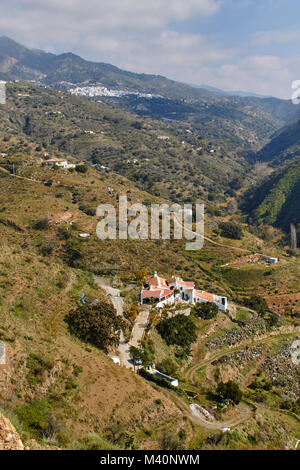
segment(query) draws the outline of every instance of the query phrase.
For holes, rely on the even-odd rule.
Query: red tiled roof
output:
[[[163,298],[167,296],[173,292],[169,289],[161,289],[151,290],[143,289],[141,292],[141,297],[142,299],[147,298]]]
[[[197,291],[197,289],[194,293],[194,296],[200,298],[209,302],[214,302],[213,294],[202,291]]]
[[[150,285],[156,287],[167,287],[167,284],[166,279],[158,277],[153,277],[149,279],[148,278],[147,283]],[[159,286],[159,282],[160,280],[160,284]]]
[[[182,286],[187,287],[194,287],[195,283],[194,285],[194,282],[189,282],[188,280],[188,282],[181,280],[177,280],[177,283]]]

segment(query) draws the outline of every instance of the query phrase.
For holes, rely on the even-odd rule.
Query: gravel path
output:
[[[131,345],[139,348],[139,341],[143,338],[145,330],[148,324],[149,312],[148,310],[144,310],[139,313],[132,331],[130,342],[126,342],[124,336],[123,332],[121,332],[120,343],[118,349],[120,360],[122,365],[128,368],[134,369],[134,366],[130,358],[129,350]],[[111,300],[117,312],[117,314],[123,317],[124,315],[124,303],[123,299],[120,295],[120,290],[110,286],[107,279],[96,276],[94,278],[95,283],[105,291],[107,295]]]

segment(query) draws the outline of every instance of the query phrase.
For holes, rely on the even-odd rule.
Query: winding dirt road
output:
[[[251,339],[242,342],[235,346],[228,347],[221,350],[212,352],[207,354],[204,359],[198,362],[187,370],[185,373],[185,379],[193,382],[195,378],[195,375],[199,369],[206,366],[211,364],[214,361],[245,348],[247,346],[255,346],[261,344],[267,344],[273,342],[274,338],[279,337],[287,337],[299,333],[299,328],[295,328],[294,331],[287,331],[284,327],[276,333],[272,334],[272,333],[267,336],[263,336],[255,340]]]
[[[137,317],[132,332],[131,337],[129,342],[126,342],[124,336],[123,332],[121,332],[120,343],[118,349],[120,360],[122,365],[128,368],[134,369],[134,366],[130,357],[130,346],[139,347],[139,343],[143,336],[148,323],[149,314],[149,310],[142,310]],[[123,299],[120,295],[120,290],[110,286],[107,279],[96,276],[94,278],[95,283],[106,292],[107,295],[111,300],[116,310],[118,315],[124,317],[124,303]]]

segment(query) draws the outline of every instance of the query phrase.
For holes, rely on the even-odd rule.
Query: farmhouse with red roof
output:
[[[194,305],[195,303],[202,302],[214,302],[220,310],[225,311],[227,310],[227,297],[212,294],[204,291],[195,290],[195,283],[191,281],[185,281],[179,277],[174,276],[168,279],[163,278],[158,276],[157,272],[155,272],[153,277],[149,278],[146,283],[140,294],[140,300],[142,304],[154,302],[158,302],[157,307],[162,307],[165,305],[173,305],[176,301],[187,302]]]

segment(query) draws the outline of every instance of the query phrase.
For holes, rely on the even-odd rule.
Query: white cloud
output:
[[[287,30],[263,31],[249,37],[249,41],[231,48],[223,45],[213,34],[209,35],[198,34],[176,29],[175,25],[183,22],[211,17],[218,12],[223,4],[230,3],[238,8],[249,4],[249,0],[71,0],[1,0],[0,32],[9,36],[28,46],[56,52],[72,51],[90,60],[108,62],[125,69],[140,72],[161,74],[177,80],[200,84],[207,83],[224,89],[253,91],[285,97],[290,97],[290,85],[292,81],[299,78],[298,73],[300,62],[299,57],[284,59],[275,55],[257,54],[257,50],[274,42],[285,43],[299,39],[300,32]]]
[[[276,44],[284,44],[288,43],[293,42],[295,43],[299,41],[300,37],[300,30],[292,30],[287,28],[285,29],[271,30],[258,32],[254,34],[252,40],[255,45],[260,45],[264,46]]]

